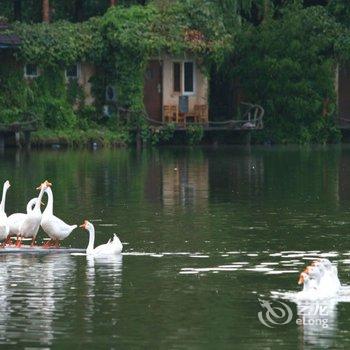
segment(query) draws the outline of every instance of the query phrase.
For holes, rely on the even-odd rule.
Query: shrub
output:
[[[70,105],[61,101],[57,99],[52,98],[44,101],[44,104],[42,112],[43,120],[45,127],[58,130],[67,129],[71,129],[75,127],[77,123],[76,117]]]
[[[204,130],[202,126],[200,125],[192,124],[187,127],[186,132],[188,143],[190,145],[195,145],[199,144],[202,139],[204,135]]]
[[[310,7],[305,9],[293,6],[284,11],[282,18],[272,19],[257,28],[247,27],[237,39],[238,50],[235,59],[239,63],[234,71],[236,77],[240,80],[248,100],[262,105],[265,109],[264,125],[265,129],[260,134],[260,140],[268,139],[277,143],[305,143],[316,142],[323,143],[336,138],[334,124],[334,120],[336,113],[336,99],[334,85],[335,70],[336,64],[334,57],[334,45],[341,31],[339,24],[321,7]]]

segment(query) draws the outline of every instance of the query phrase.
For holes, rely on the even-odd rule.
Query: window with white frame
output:
[[[179,62],[173,61],[173,91],[181,93],[184,95],[189,95],[194,94],[195,88],[195,66],[193,61],[183,61]]]
[[[24,76],[27,78],[33,78],[38,76],[38,67],[34,64],[25,64],[24,69]]]
[[[66,68],[65,73],[67,79],[79,79],[80,75],[80,64],[76,63],[71,65]]]

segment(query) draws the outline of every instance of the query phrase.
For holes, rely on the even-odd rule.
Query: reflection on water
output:
[[[113,286],[113,297],[119,297],[122,295],[121,288],[122,271],[123,255],[115,255],[117,256],[96,257],[86,256],[87,264],[86,279],[89,293],[88,291],[87,295],[94,296],[94,289],[95,277],[97,273],[99,277],[108,277],[110,286]]]
[[[65,319],[73,310],[67,314],[67,304],[72,305],[77,302],[83,304],[84,314],[80,321],[88,333],[92,332],[94,328],[93,316],[99,306],[95,304],[96,300],[95,289],[96,279],[103,278],[106,287],[113,291],[110,295],[111,299],[121,297],[121,280],[122,256],[112,259],[95,261],[90,259],[87,260],[85,281],[80,277],[78,285],[86,284],[78,298],[73,291],[77,288],[75,277],[73,273],[77,268],[77,258],[67,254],[48,254],[43,256],[15,254],[2,254],[0,258],[0,290],[1,294],[0,305],[0,344],[12,344],[38,342],[44,345],[52,345],[56,334],[60,334],[61,330],[60,319]]]
[[[304,324],[270,330],[259,323],[257,297],[271,295],[271,291],[295,293],[300,289],[297,285],[298,273],[316,257],[327,257],[338,264],[339,277],[343,285],[349,285],[350,261],[349,248],[346,243],[350,225],[350,190],[349,179],[350,149],[346,147],[327,147],[305,148],[292,147],[210,148],[173,148],[137,152],[133,150],[68,151],[6,152],[0,155],[0,183],[8,178],[12,183],[6,206],[9,214],[23,210],[26,202],[36,194],[35,187],[47,177],[53,184],[55,214],[67,222],[79,224],[85,219],[93,220],[96,230],[96,245],[104,243],[116,232],[124,244],[125,256],[110,260],[97,260],[82,256],[58,255],[0,255],[0,344],[12,344],[30,348],[47,347],[62,349],[74,346],[88,348],[134,348],[225,349],[234,346],[240,349],[281,348],[345,348],[350,334],[350,322],[346,316],[350,311],[350,293],[338,300],[338,304],[328,306],[327,330],[313,325],[319,315],[306,315]],[[83,248],[87,247],[88,235],[84,230],[76,229],[62,245]],[[304,316],[300,306],[296,305],[299,316]],[[39,242],[46,236],[39,232]]]
[[[93,321],[94,323],[94,315],[98,307],[97,305],[98,299],[107,298],[114,300],[122,295],[121,287],[122,277],[122,255],[107,257],[96,257],[86,256],[87,265],[86,270],[86,298],[84,306],[84,319],[86,322],[86,330],[89,334],[93,334],[94,328]],[[104,291],[102,296],[96,286],[96,279],[103,279],[109,283],[105,286],[109,290]],[[112,313],[112,316],[108,317],[108,321],[113,325],[117,323],[116,319],[117,315]],[[104,302],[104,300],[100,300],[100,302]]]
[[[187,158],[176,159],[172,162],[164,164],[162,168],[162,193],[164,206],[173,207],[179,205],[184,207],[187,206],[207,206],[209,185],[208,160],[201,157],[194,162]]]
[[[27,341],[35,341],[40,334],[40,341],[44,344],[51,344],[53,337],[53,326],[54,318],[62,313],[63,304],[56,302],[64,296],[63,292],[70,283],[70,275],[66,273],[71,269],[75,269],[75,261],[68,255],[56,255],[50,254],[40,257],[33,255],[8,254],[1,256],[0,273],[0,281],[2,298],[0,324],[1,322],[0,335],[3,343],[7,343],[7,339],[12,339],[17,337],[23,332],[25,332]]]
[[[299,327],[300,343],[307,347],[311,347],[321,349],[334,348],[334,341],[337,331],[337,300],[332,299],[314,302],[308,301],[299,301],[297,304],[298,323]]]

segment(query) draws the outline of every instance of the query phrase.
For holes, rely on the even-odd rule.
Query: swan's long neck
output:
[[[34,199],[31,199],[28,203],[26,208],[27,214],[33,211],[33,206],[36,204],[37,198],[32,198]]]
[[[4,183],[2,195],[2,199],[0,205],[0,211],[5,212],[5,208],[6,194],[8,189],[6,185]]]
[[[88,253],[93,251],[94,249],[95,232],[95,230],[93,226],[91,226],[88,228],[89,234],[89,242],[86,250],[87,252]]]
[[[40,208],[41,202],[45,189],[46,188],[42,187],[36,201],[35,206],[33,210],[34,211],[40,211]]]
[[[48,196],[48,200],[47,205],[43,213],[43,215],[53,215],[53,195],[52,191],[50,187],[49,186],[46,190],[47,196]]]

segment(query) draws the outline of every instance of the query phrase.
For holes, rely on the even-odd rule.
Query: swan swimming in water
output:
[[[106,243],[94,248],[95,234],[95,230],[93,225],[89,221],[85,220],[81,227],[85,229],[89,232],[89,243],[86,250],[86,254],[92,256],[97,257],[117,255],[121,253],[123,247],[118,237],[114,233],[113,239],[111,239]]]
[[[300,274],[298,282],[299,285],[303,284],[303,290],[297,294],[299,298],[312,299],[316,299],[327,298],[336,296],[339,292],[341,286],[340,282],[338,278],[338,272],[336,267],[327,259],[320,259],[315,261],[309,266],[307,266],[305,270]]]

